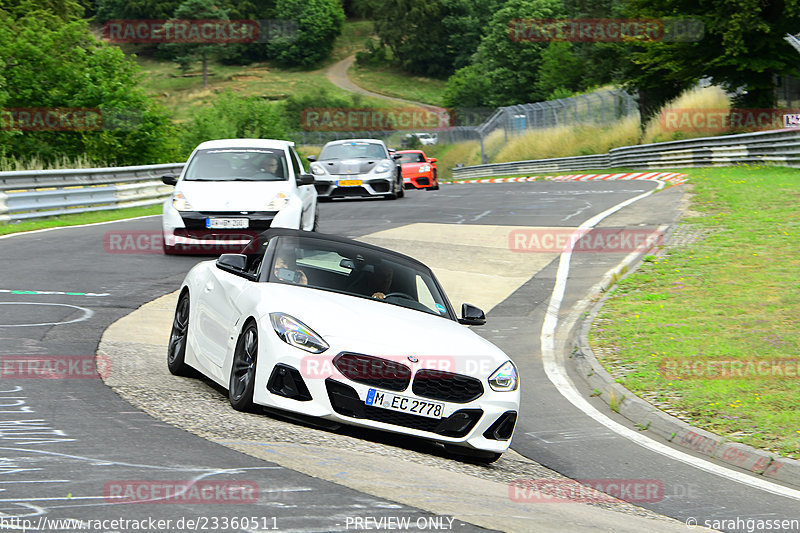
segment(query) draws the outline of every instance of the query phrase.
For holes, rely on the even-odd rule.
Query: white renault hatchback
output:
[[[164,202],[162,222],[165,253],[218,254],[227,251],[240,251],[254,236],[267,229],[278,227],[312,231],[317,229],[318,221],[317,195],[313,176],[307,173],[291,141],[255,139],[226,139],[202,142],[190,156],[180,176],[162,176],[164,184],[175,185],[174,194]]]

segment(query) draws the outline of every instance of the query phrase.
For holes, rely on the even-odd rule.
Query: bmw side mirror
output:
[[[166,185],[172,185],[172,186],[176,185],[178,180],[178,176],[170,174],[166,175],[163,175],[161,178],[162,182]]]
[[[465,325],[484,325],[486,322],[486,318],[484,313],[480,308],[464,302],[461,309],[461,318],[458,319],[458,322]]]
[[[247,256],[242,254],[222,254],[217,261],[216,265],[223,270],[236,274],[240,274],[245,271],[247,262]]]
[[[312,185],[315,183],[315,179],[313,175],[309,174],[301,174],[297,179],[296,181],[298,186],[308,185]]]

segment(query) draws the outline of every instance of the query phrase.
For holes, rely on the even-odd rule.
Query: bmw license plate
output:
[[[415,415],[438,419],[442,418],[444,407],[443,403],[417,399],[380,391],[370,388],[365,401],[366,405],[374,406]]]
[[[338,186],[342,187],[347,186],[361,186],[362,184],[362,180],[339,180],[338,182]]]
[[[206,228],[213,229],[247,229],[249,226],[249,219],[245,218],[206,218]]]

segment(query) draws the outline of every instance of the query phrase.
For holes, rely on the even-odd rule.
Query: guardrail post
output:
[[[4,225],[10,221],[10,217],[7,215],[8,211],[8,208],[6,204],[7,195],[0,191],[0,225]]]

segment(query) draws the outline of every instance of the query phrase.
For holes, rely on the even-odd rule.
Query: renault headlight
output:
[[[183,193],[179,192],[174,194],[172,202],[174,208],[179,211],[192,211],[193,209],[191,205]]]
[[[273,327],[277,335],[285,342],[290,345],[308,352],[316,354],[322,353],[329,348],[329,345],[317,334],[301,321],[285,313],[276,312],[270,314],[270,319]]]
[[[516,367],[514,365],[512,361],[507,361],[491,374],[488,380],[490,387],[495,391],[499,392],[516,390],[518,383],[518,379]]]
[[[288,205],[290,199],[288,193],[282,192],[276,195],[269,203],[266,208],[267,211],[279,211]]]

